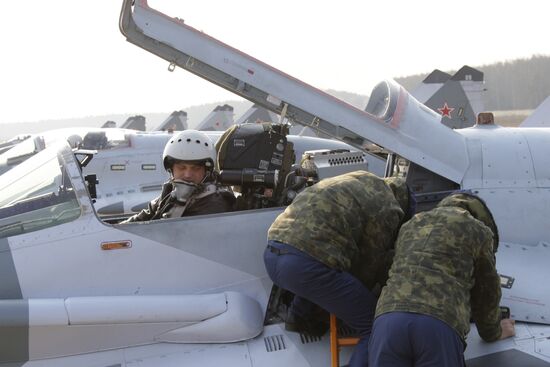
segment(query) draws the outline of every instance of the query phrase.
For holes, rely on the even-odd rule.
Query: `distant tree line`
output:
[[[487,90],[484,96],[485,104],[487,110],[514,110],[531,109],[535,108],[546,98],[550,95],[550,56],[540,55],[535,55],[528,59],[519,59],[480,66],[472,66],[484,73],[485,86]],[[409,76],[395,79],[408,90],[415,88],[429,73]],[[453,75],[457,70],[445,72]]]

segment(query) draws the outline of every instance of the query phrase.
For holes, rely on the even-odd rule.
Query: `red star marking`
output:
[[[438,111],[441,113],[442,117],[448,117],[450,120],[451,118],[451,112],[456,108],[449,107],[446,101],[444,105],[442,108],[438,108]]]

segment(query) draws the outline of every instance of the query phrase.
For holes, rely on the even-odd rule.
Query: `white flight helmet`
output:
[[[166,170],[170,170],[175,161],[183,161],[198,164],[204,164],[208,171],[212,171],[214,167],[214,162],[216,162],[216,150],[214,144],[208,136],[202,132],[195,130],[185,130],[171,137],[165,147],[163,153],[163,163]]]

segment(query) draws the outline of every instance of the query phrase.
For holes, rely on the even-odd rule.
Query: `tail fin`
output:
[[[520,127],[550,127],[550,95],[520,124]]]
[[[224,131],[232,125],[233,125],[233,107],[227,104],[222,106],[218,105],[205,119],[196,126],[196,130],[207,131]]]
[[[438,69],[436,69],[423,80],[421,84],[411,91],[411,95],[413,95],[419,102],[424,103],[438,91],[443,85],[446,82],[451,78],[450,74],[443,72]]]
[[[484,77],[482,72],[465,65],[452,76],[449,74],[436,69],[426,77],[420,85],[413,90],[411,94],[418,100],[436,112],[441,115],[441,123],[452,128],[462,128],[474,126],[477,114],[484,111],[484,106],[482,93],[485,91],[484,84]]]
[[[187,116],[187,112],[182,110],[177,111],[173,111],[160,125],[156,127],[153,131],[167,131],[171,132],[176,131],[182,131],[188,129]]]
[[[451,128],[464,128],[473,126],[475,123],[475,114],[472,108],[464,90],[460,82],[450,79],[425,102],[425,105],[441,115],[441,123]]]
[[[485,107],[483,95],[486,90],[484,80],[484,73],[476,69],[466,65],[465,65],[452,76],[451,80],[459,81],[466,95],[475,116],[481,112],[485,111]]]
[[[140,115],[135,115],[137,116],[132,116],[127,119],[120,127],[123,128],[136,130],[141,131],[145,131],[146,129],[146,121],[144,116]]]
[[[110,121],[106,121],[101,127],[102,128],[115,128],[116,126],[116,122],[109,120]]]

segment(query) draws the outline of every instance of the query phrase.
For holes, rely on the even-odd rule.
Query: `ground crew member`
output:
[[[388,250],[392,247],[400,225],[413,201],[403,179],[383,179],[364,171],[357,171],[323,180],[300,193],[286,210],[277,217],[268,232],[268,245],[264,253],[264,261],[268,274],[276,285],[295,294],[289,310],[286,327],[291,330],[306,328],[310,324],[309,315],[312,302],[341,319],[360,334],[361,339],[351,359],[350,366],[366,366],[368,340],[371,329],[377,297],[371,291],[377,283],[384,282],[387,275],[386,263]]]
[[[514,323],[511,319],[500,320],[499,302],[501,297],[500,280],[495,267],[495,255],[498,245],[498,230],[490,211],[480,198],[469,193],[456,193],[444,199],[431,211],[419,213],[401,227],[395,246],[395,254],[388,281],[381,294],[376,309],[376,316],[369,346],[369,367],[388,366],[463,366],[463,352],[472,317],[482,339],[489,342],[514,335]]]
[[[217,213],[231,211],[235,202],[235,198],[231,190],[216,184],[216,173],[214,169],[214,162],[216,162],[216,150],[210,138],[202,132],[194,130],[185,130],[169,139],[163,153],[163,165],[170,175],[170,180],[164,184],[161,195],[149,203],[148,207],[122,223],[148,220]]]

